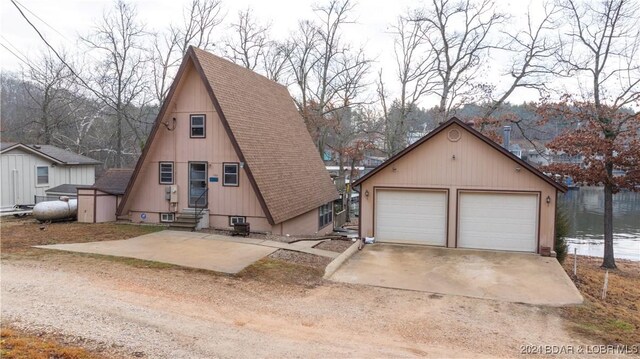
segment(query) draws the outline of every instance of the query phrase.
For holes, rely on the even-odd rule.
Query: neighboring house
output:
[[[499,250],[550,254],[554,246],[556,200],[558,191],[565,192],[565,188],[457,118],[452,118],[354,183],[360,187],[360,236],[374,236],[377,241],[432,245],[445,247]]]
[[[199,49],[190,47],[185,56],[173,84],[156,120],[118,210],[118,214],[135,222],[148,222],[157,223],[199,213],[203,209],[209,227],[229,229],[235,223],[249,222],[252,231],[272,232],[278,234],[304,234],[327,233],[332,231],[333,212],[331,203],[338,198],[336,189],[286,87],[242,67]]]
[[[95,166],[101,162],[51,145],[28,145],[20,143],[0,143],[1,200],[0,208],[8,208],[18,205],[31,205],[36,203],[36,197],[47,197],[47,190],[64,184],[89,185],[95,181]]]
[[[77,188],[78,206],[78,222],[91,223],[95,223],[116,221],[116,217],[117,208],[121,202],[131,177],[133,173],[133,169],[121,169],[116,168],[107,170],[92,186],[82,186]]]

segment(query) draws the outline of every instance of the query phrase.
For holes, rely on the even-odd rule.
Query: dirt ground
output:
[[[314,247],[314,248],[326,250],[341,253],[348,249],[353,243],[355,243],[350,240],[329,240],[320,243]]]
[[[31,238],[42,232],[37,225],[2,222],[0,226],[2,238],[2,324],[26,333],[53,333],[71,343],[76,343],[96,355],[110,357],[186,358],[203,357],[519,357],[524,345],[573,345],[597,343],[570,328],[562,310],[528,305],[336,283],[323,280],[321,266],[288,261],[286,252],[261,260],[234,276],[139,261],[28,248],[28,245],[67,241],[119,239],[146,233],[157,228],[122,225],[88,226],[68,224],[55,224],[48,227],[46,238]]]
[[[563,315],[573,323],[572,328],[578,333],[584,334],[594,339],[598,342],[607,344],[640,345],[640,262],[617,260],[618,269],[609,271],[608,288],[606,299],[602,300],[602,291],[604,282],[605,270],[600,267],[602,259],[598,258],[578,256],[577,276],[573,276],[573,256],[568,256],[563,266],[583,295],[585,302],[583,306],[564,308]]]
[[[63,222],[47,224],[39,224],[36,220],[29,217],[23,218],[2,217],[0,224],[0,248],[3,254],[33,252],[31,246],[64,243],[75,243],[126,239],[166,229],[162,226],[118,224],[108,223],[90,224],[74,222]]]

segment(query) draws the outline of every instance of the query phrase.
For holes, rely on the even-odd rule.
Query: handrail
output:
[[[208,190],[208,186],[203,193],[197,198],[194,204],[195,208],[195,214],[194,219],[195,223],[194,227],[192,231],[195,231],[197,227],[200,217],[201,213],[203,212],[206,207],[205,207],[208,203],[208,199],[201,209],[199,211],[198,208],[198,204],[200,200],[201,199],[207,194],[209,189]]]

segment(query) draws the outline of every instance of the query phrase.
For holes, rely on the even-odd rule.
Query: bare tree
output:
[[[75,78],[64,63],[56,58],[49,52],[43,52],[35,62],[31,62],[28,69],[23,70],[24,88],[35,108],[37,114],[23,122],[23,126],[28,123],[36,126],[25,127],[37,131],[35,138],[38,143],[47,144],[52,144],[56,133],[69,121],[73,103],[75,99],[73,95],[75,84]]]
[[[447,0],[432,0],[431,7],[418,11],[413,15],[412,20],[421,22],[423,35],[435,53],[436,59],[433,63],[432,70],[436,72],[440,82],[436,92],[439,98],[438,115],[440,122],[448,119],[453,109],[463,102],[471,99],[473,94],[471,85],[479,70],[483,53],[496,46],[493,42],[491,34],[496,30],[496,26],[505,20],[505,16],[495,11],[493,2],[489,0],[481,0],[477,2],[470,0],[455,2]]]
[[[214,36],[214,30],[222,22],[224,17],[220,0],[192,0],[183,10],[183,22],[179,25],[171,25],[168,31],[155,34],[152,51],[153,61],[153,66],[151,70],[153,76],[154,92],[158,104],[163,102],[167,94],[174,75],[177,68],[190,45],[206,50],[210,50],[215,47]]]
[[[99,96],[109,110],[109,115],[115,119],[114,132],[115,149],[114,164],[117,168],[126,164],[123,158],[126,142],[132,147],[126,152],[133,153],[136,147],[140,148],[144,142],[144,138],[139,129],[138,123],[141,119],[139,115],[133,114],[132,109],[145,107],[149,102],[146,67],[149,61],[147,51],[143,46],[144,39],[147,34],[142,24],[138,22],[135,8],[121,0],[118,0],[112,10],[104,13],[102,21],[96,25],[92,33],[82,39],[88,46],[100,54],[101,59],[92,72],[92,81]],[[123,131],[125,123],[130,131]]]
[[[300,23],[299,30],[290,41],[289,55],[290,69],[300,92],[299,108],[320,152],[324,154],[327,138],[331,131],[330,113],[341,109],[345,106],[339,94],[348,85],[344,82],[353,74],[368,66],[369,61],[362,50],[353,48],[342,41],[341,36],[344,26],[354,22],[349,17],[354,7],[350,1],[331,0],[326,4],[315,7],[314,11],[319,19],[316,23],[307,21]],[[350,106],[357,105],[355,97],[350,100]]]
[[[298,107],[307,121],[308,119],[304,112],[309,108],[309,89],[312,75],[312,71],[319,59],[316,55],[320,39],[318,32],[314,24],[309,21],[300,21],[297,30],[285,46],[288,54],[287,59],[289,63],[289,68],[293,76],[295,83],[298,87],[300,92],[300,98],[297,102]]]
[[[230,26],[233,35],[226,41],[225,48],[225,56],[232,61],[245,67],[251,70],[255,70],[257,66],[264,61],[265,53],[268,48],[268,32],[270,26],[261,24],[254,16],[251,8],[246,8],[248,9],[238,12],[238,20]]]
[[[616,268],[613,249],[613,194],[625,187],[613,175],[614,167],[622,168],[632,162],[630,154],[626,164],[620,162],[626,151],[637,151],[638,135],[638,128],[640,124],[640,115],[634,111],[625,110],[625,106],[640,106],[640,23],[638,2],[633,0],[605,0],[595,4],[581,3],[574,0],[560,0],[559,4],[564,14],[571,22],[566,34],[562,39],[562,50],[557,57],[564,69],[564,75],[577,78],[588,78],[588,83],[579,85],[588,88],[581,102],[574,106],[567,106],[567,111],[563,114],[568,118],[578,118],[590,132],[588,139],[572,140],[583,132],[577,131],[576,135],[568,133],[564,139],[574,147],[572,151],[583,155],[588,162],[585,166],[587,171],[602,170],[598,173],[592,173],[585,182],[604,185],[604,258],[602,266],[606,268]],[[568,151],[559,140],[557,149]],[[576,170],[576,175],[584,174]]]
[[[502,48],[514,55],[510,68],[507,74],[512,80],[509,86],[498,98],[491,101],[483,115],[484,119],[491,117],[512,94],[518,88],[536,89],[542,94],[548,92],[547,84],[552,74],[557,73],[558,69],[555,59],[560,44],[554,39],[555,32],[559,29],[555,22],[560,9],[556,5],[545,3],[543,7],[544,14],[538,22],[533,19],[530,8],[526,14],[526,28],[517,32],[509,31],[501,31],[510,41]]]
[[[183,25],[179,27],[171,27],[172,37],[177,39],[177,46],[181,55],[185,55],[190,45],[206,50],[215,47],[214,38],[214,29],[223,22],[224,17],[220,0],[192,0],[188,7],[185,8],[183,19]]]
[[[287,74],[289,63],[289,59],[291,55],[289,46],[276,41],[270,41],[264,53],[262,67],[266,77],[274,81],[283,83],[284,85],[288,83]]]
[[[394,52],[396,64],[395,78],[399,87],[399,97],[389,104],[381,70],[378,77],[377,92],[382,110],[382,122],[379,127],[380,134],[384,139],[384,150],[388,157],[398,152],[406,146],[406,135],[409,131],[408,124],[408,118],[417,107],[418,102],[425,96],[434,93],[439,83],[439,79],[435,70],[436,54],[424,35],[423,22],[411,20],[409,16],[400,16],[392,27],[392,34],[394,38]]]

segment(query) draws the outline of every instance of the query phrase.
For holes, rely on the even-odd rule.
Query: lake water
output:
[[[582,187],[576,190],[571,190],[559,197],[559,205],[565,209],[571,225],[571,229],[567,239],[569,246],[569,253],[573,253],[575,247],[579,255],[585,255],[602,257],[604,249],[603,242],[603,231],[604,193],[602,188],[596,187]],[[640,261],[640,192],[621,192],[614,195],[613,203],[614,247],[614,254],[616,258]]]

